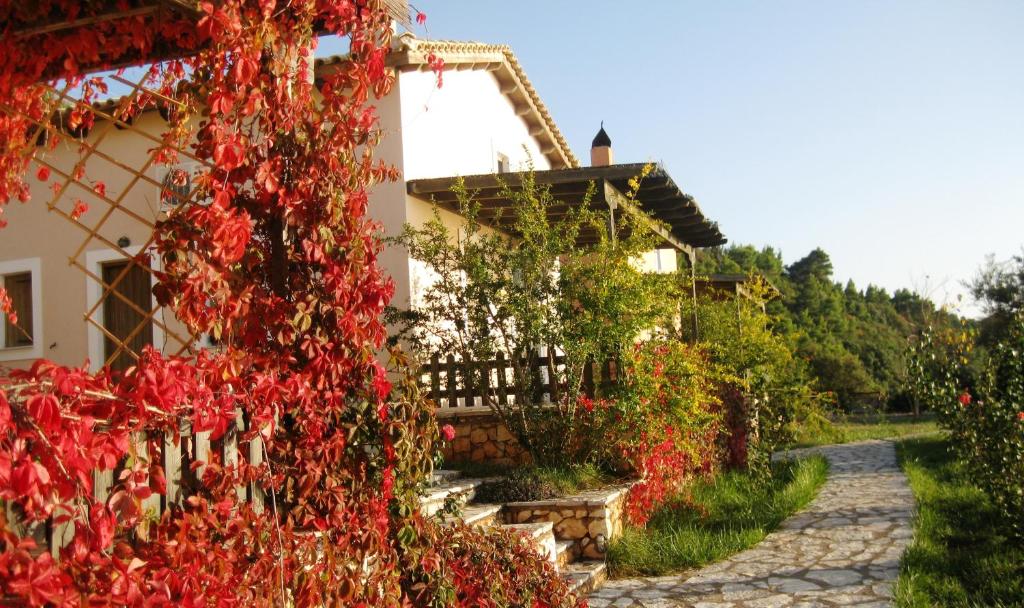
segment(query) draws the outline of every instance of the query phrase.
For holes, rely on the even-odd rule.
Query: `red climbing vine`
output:
[[[126,122],[155,103],[169,118],[159,157],[169,165],[186,152],[205,167],[195,179],[199,195],[183,201],[155,229],[155,245],[161,264],[155,296],[193,332],[216,336],[222,348],[190,357],[168,357],[149,347],[124,373],[59,367],[43,360],[0,384],[0,499],[10,507],[0,521],[0,595],[28,605],[102,603],[118,605],[491,605],[564,606],[576,603],[545,562],[519,550],[515,562],[466,554],[469,544],[501,556],[516,542],[467,529],[442,531],[418,513],[417,487],[429,471],[437,425],[397,355],[391,375],[377,358],[386,334],[380,316],[394,289],[376,262],[381,247],[366,211],[370,187],[397,174],[372,155],[380,134],[372,101],[389,93],[395,75],[386,66],[392,24],[381,3],[367,0],[226,0],[196,2],[198,13],[143,10],[152,4],[141,0],[0,2],[0,202],[31,197],[24,175],[49,149],[36,146],[41,126],[59,115],[68,138],[82,137],[97,120],[88,103],[107,92],[105,78],[85,74],[126,64],[150,64],[146,92],[119,106],[116,118]],[[259,447],[258,457],[192,463],[187,499],[169,505],[158,518],[146,509],[147,501],[168,491],[159,457],[167,435],[180,442],[183,424],[217,442],[242,418],[239,446]],[[316,35],[335,34],[348,41],[348,59],[311,78]],[[19,529],[46,522],[65,531],[56,558]],[[107,499],[94,499],[93,476],[95,470],[117,473]],[[43,83],[75,89],[84,103],[65,108]],[[269,495],[263,506],[244,498],[247,486]],[[87,27],[47,28],[82,21]],[[34,177],[50,179],[42,167]]]

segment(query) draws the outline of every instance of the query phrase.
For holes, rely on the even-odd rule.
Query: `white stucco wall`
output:
[[[400,101],[401,165],[405,180],[495,173],[499,154],[508,158],[510,171],[526,170],[531,162],[536,170],[548,170],[550,164],[511,102],[500,90],[498,83],[489,70],[445,70],[443,86],[438,89],[433,72],[413,71],[401,73],[395,90]],[[420,263],[406,255],[405,269],[397,271],[408,273],[404,285],[398,286],[394,303],[397,307],[406,307],[432,280],[431,272]],[[432,216],[433,208],[429,200],[407,195],[402,221],[418,226]],[[456,214],[442,210],[441,215],[447,227],[454,233],[462,223]],[[392,257],[400,254],[392,248]]]
[[[485,69],[470,70],[448,70],[444,72],[443,87],[437,88],[435,75],[428,71],[401,72],[399,79],[401,95],[403,162],[406,180],[425,178],[492,173],[496,171],[497,154],[508,156],[513,171],[525,169],[528,159],[532,158],[536,170],[547,170],[550,166],[523,120],[517,115],[511,102],[500,90],[496,79]]]
[[[110,245],[126,237],[130,242],[129,253],[135,254],[148,240],[151,230],[125,210],[151,223],[160,218],[160,187],[145,181],[132,181],[132,174],[96,154],[85,163],[85,179],[105,183],[107,197],[113,200],[121,199],[121,210],[114,211],[96,232],[99,237],[90,239],[83,227],[95,227],[110,207],[93,193],[74,185],[57,200],[56,208],[68,214],[78,198],[90,206],[80,219],[82,226],[76,226],[46,207],[53,197],[50,183],[61,179],[55,170],[46,183],[36,179],[38,164],[31,163],[26,177],[33,198],[26,204],[12,203],[5,208],[4,216],[10,223],[0,234],[0,263],[29,258],[38,260],[40,288],[39,316],[32,319],[41,325],[35,349],[20,356],[18,352],[0,353],[4,366],[27,367],[40,356],[64,365],[80,366],[88,357],[94,370],[102,363],[102,334],[84,321],[84,315],[99,298],[99,284],[81,269],[68,262],[72,257],[98,276],[101,262],[122,258]],[[136,170],[142,167],[156,144],[132,130],[111,129],[97,149]],[[178,353],[191,336],[169,309],[161,309],[156,318],[170,331],[154,328],[154,343],[168,353]],[[67,139],[44,157],[60,171],[69,172],[80,159],[78,146]],[[158,139],[168,126],[156,111],[143,114],[135,123],[137,128]],[[105,122],[99,121],[87,139],[95,143],[109,127]],[[167,168],[161,166],[151,166],[145,174],[159,182]],[[92,318],[102,320],[102,311],[97,309]]]
[[[676,250],[667,248],[650,250],[634,261],[635,266],[642,271],[660,273],[672,273],[676,271],[678,262],[677,255],[679,255]]]

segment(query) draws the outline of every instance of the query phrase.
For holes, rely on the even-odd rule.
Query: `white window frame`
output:
[[[0,323],[0,361],[6,361],[42,358],[44,341],[43,328],[42,285],[41,276],[41,258],[35,257],[0,262],[0,277],[12,274],[30,272],[32,284],[31,292],[32,302],[32,333],[33,341],[32,345],[9,347],[5,347],[6,341],[6,323]]]
[[[122,250],[127,253],[127,257],[120,251],[112,249],[91,250],[86,252],[86,265],[90,272],[97,277],[102,277],[102,265],[106,262],[125,260],[137,255],[142,251],[141,246],[130,246]],[[104,351],[104,333],[93,323],[87,321],[88,337],[88,351],[90,372],[98,372],[105,362]],[[101,325],[103,321],[103,305],[96,306],[103,293],[103,287],[100,282],[86,274],[86,313],[96,305],[92,320]],[[161,351],[165,348],[166,335],[157,317],[163,313],[158,312],[151,321],[154,347]],[[162,267],[159,257],[154,253],[150,259],[150,268],[159,271]],[[156,298],[151,293],[151,306],[157,306]],[[150,280],[151,288],[154,284],[154,278],[151,273]]]

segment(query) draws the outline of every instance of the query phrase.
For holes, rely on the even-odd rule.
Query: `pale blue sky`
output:
[[[662,161],[682,188],[697,197],[708,216],[718,221],[731,242],[776,245],[790,263],[820,245],[831,255],[838,280],[853,279],[862,289],[869,281],[891,290],[903,286],[932,291],[937,301],[963,291],[958,282],[971,276],[988,252],[1007,259],[1024,241],[1024,2],[761,1],[689,2],[419,0],[414,4],[428,15],[428,37],[510,44],[577,155],[587,160],[590,141],[603,118],[619,162]]]

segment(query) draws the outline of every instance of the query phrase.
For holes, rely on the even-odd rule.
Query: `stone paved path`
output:
[[[671,607],[715,608],[822,607],[889,607],[901,554],[912,538],[911,519],[915,502],[907,482],[897,463],[894,443],[886,441],[869,441],[789,452],[794,455],[812,450],[823,454],[830,462],[829,477],[814,501],[753,548],[698,571],[669,577],[611,580],[589,598],[591,608],[618,607],[666,608]]]

